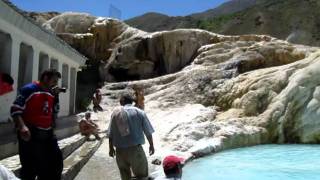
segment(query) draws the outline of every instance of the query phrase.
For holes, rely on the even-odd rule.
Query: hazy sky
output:
[[[37,11],[41,12],[50,11],[66,12],[67,11],[82,12],[86,12],[92,14],[96,16],[109,16],[109,8],[111,4],[117,8],[121,11],[121,19],[123,20],[137,16],[143,14],[147,12],[157,12],[162,13],[173,16],[186,15],[211,9],[228,0],[10,0],[21,9],[28,11]]]

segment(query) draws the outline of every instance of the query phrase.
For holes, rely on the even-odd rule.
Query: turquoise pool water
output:
[[[195,160],[186,165],[183,169],[183,180],[320,180],[320,145],[263,145],[251,147],[235,149],[222,152],[206,157]]]

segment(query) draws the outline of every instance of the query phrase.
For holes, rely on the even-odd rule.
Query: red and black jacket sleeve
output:
[[[20,89],[18,95],[11,108],[11,116],[13,117],[19,114],[23,118],[24,122],[28,125],[37,127],[42,128],[51,128],[53,120],[52,115],[53,111],[54,97],[51,93],[47,91],[42,89],[37,83],[32,83],[25,86]]]

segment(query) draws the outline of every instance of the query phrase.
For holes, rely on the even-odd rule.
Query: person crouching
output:
[[[89,139],[90,135],[94,135],[97,140],[99,140],[101,139],[98,133],[99,129],[98,130],[98,125],[94,123],[91,119],[91,114],[90,112],[86,112],[85,115],[85,119],[81,119],[80,123],[79,121],[79,125],[80,133],[85,136],[86,136],[87,140]]]

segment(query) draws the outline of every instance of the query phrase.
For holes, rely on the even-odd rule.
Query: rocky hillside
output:
[[[264,3],[255,6],[246,10],[236,13],[222,16],[208,20],[204,20],[199,23],[199,27],[208,30],[219,33],[231,35],[242,34],[266,34],[295,43],[320,46],[320,21],[318,17],[320,13],[318,10],[320,7],[320,1],[316,0],[269,0]]]
[[[214,9],[211,9],[201,13],[197,13],[186,16],[179,16],[175,17],[162,14],[158,13],[147,13],[141,16],[140,16],[124,21],[128,24],[133,27],[149,32],[159,31],[166,30],[171,30],[179,28],[198,28],[198,21],[206,19],[216,17],[222,15],[238,12],[254,5],[259,2],[256,0],[233,0],[222,4],[222,5]]]
[[[124,22],[126,23],[133,27],[140,29],[147,32],[151,32],[167,30],[171,30],[179,28],[189,28],[196,27],[197,25],[197,20],[190,16],[182,17],[184,16],[179,16],[173,17],[158,13],[146,13],[147,14],[127,20]]]
[[[91,101],[92,94],[102,81],[106,79],[106,78],[99,73],[100,65],[101,67],[107,62],[113,51],[119,43],[129,38],[144,34],[146,33],[131,27],[117,20],[106,18],[98,18],[85,13],[75,13],[69,12],[67,13],[63,13],[49,20],[42,25],[49,30],[54,32],[58,36],[68,43],[74,48],[87,57],[89,60],[86,67],[82,71],[78,73],[77,109],[84,110]]]
[[[105,111],[97,114],[103,121],[108,121],[112,110],[118,105],[118,99],[121,94],[127,91],[132,91],[133,86],[139,86],[144,89],[146,102],[145,109],[155,128],[156,132],[154,136],[157,151],[156,158],[173,152],[189,158],[202,156],[214,152],[230,148],[267,143],[320,143],[320,126],[319,122],[320,94],[320,48],[292,44],[266,35],[247,35],[233,36],[221,35],[199,29],[183,29],[150,33],[139,30],[113,19],[93,17],[87,14],[67,13],[55,17],[43,25],[54,32],[94,61],[102,60],[99,70],[101,78],[106,81],[102,91],[104,97],[103,104]]]
[[[109,81],[117,81],[134,80],[150,78],[176,72],[180,70],[186,65],[190,63],[194,57],[198,48],[210,42],[212,37],[210,33],[198,30],[180,31],[164,32],[148,33],[131,27],[122,22],[112,19],[95,17],[88,14],[80,13],[64,13],[51,19],[42,25],[46,28],[54,32],[63,39],[80,52],[89,58],[92,64],[100,63],[100,75],[101,79]],[[129,41],[134,44],[134,50],[127,46]]]
[[[222,15],[234,13],[244,10],[258,4],[262,2],[261,0],[230,0],[213,9],[208,10],[204,12],[192,14],[190,16],[196,19],[206,19],[216,17]]]
[[[151,33],[147,33],[130,27],[124,23],[111,19],[97,18],[84,14],[68,14],[57,16],[44,25],[48,28],[55,31],[63,38],[84,50],[89,48],[92,44],[83,42],[94,40],[100,46],[94,46],[93,51],[104,53],[108,59],[100,67],[100,76],[108,81],[139,80],[130,82],[108,83],[103,89],[108,114],[117,103],[117,97],[125,90],[129,90],[135,85],[142,86],[146,93],[146,109],[159,132],[157,135],[159,146],[171,147],[174,151],[198,153],[210,152],[216,148],[224,148],[263,143],[285,143],[289,142],[300,143],[319,143],[319,126],[317,122],[319,102],[318,97],[319,49],[300,45],[295,45],[267,36],[248,35],[244,36],[224,36],[201,30],[187,29]]]
[[[159,15],[149,14],[126,21],[129,24],[143,30],[150,31],[169,30],[179,28],[198,28],[221,34],[230,35],[253,34],[266,34],[295,43],[317,46],[320,46],[320,21],[318,17],[319,15],[320,1],[316,0],[257,0],[253,1],[241,0],[227,2],[226,3],[217,8],[203,13],[182,17],[168,17],[164,15]]]
[[[112,110],[118,103],[118,96],[127,91],[132,91],[133,86],[139,86],[144,88],[146,96],[146,111],[156,129],[155,138],[157,152],[159,157],[172,152],[182,155],[188,158],[203,156],[209,153],[231,148],[266,143],[320,143],[319,136],[319,101],[320,49],[306,46],[292,44],[267,36],[252,35],[240,36],[225,36],[198,30],[188,30],[177,30],[146,35],[145,38],[138,38],[129,39],[114,50],[121,57],[111,56],[109,61],[110,65],[119,68],[146,61],[149,53],[152,51],[153,41],[160,37],[169,39],[166,59],[170,60],[166,67],[172,67],[179,63],[181,69],[169,74],[149,79],[116,83],[107,83],[103,90],[105,112],[99,113],[100,117],[109,117]],[[180,41],[187,37],[198,38],[203,44],[188,47],[188,51],[195,53],[190,57],[190,62],[183,65],[180,59],[188,59],[185,53],[176,53],[181,51]],[[139,68],[130,70],[141,73]],[[140,56],[134,52],[146,52]]]
[[[75,13],[69,12],[56,16],[43,24],[45,28],[54,32],[73,47],[90,59],[91,62],[107,61],[110,56],[112,51],[118,43],[130,37],[139,35],[141,33],[143,34],[144,32],[131,27],[119,21],[113,19],[105,18],[98,18],[85,13]]]

